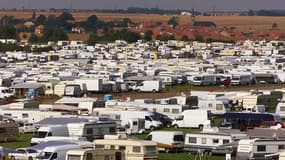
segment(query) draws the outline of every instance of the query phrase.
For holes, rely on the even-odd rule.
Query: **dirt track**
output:
[[[183,86],[178,86],[170,88],[168,88],[161,92],[157,93],[147,93],[127,92],[121,93],[115,94],[117,93],[110,93],[113,97],[113,99],[117,99],[126,100],[129,96],[131,100],[136,99],[155,99],[166,98],[174,96],[178,96],[182,94],[183,93],[187,94],[188,93],[192,90],[209,91],[216,92],[239,91],[260,90],[265,90],[280,89],[285,88],[285,84],[273,84],[275,85],[266,84],[262,85],[258,84],[259,85],[243,86],[233,86],[225,87],[215,86],[195,87],[189,85]],[[52,103],[56,101],[58,99],[52,98],[41,98],[37,100],[40,103]],[[101,100],[102,100],[105,94],[92,94],[92,97],[95,97]]]

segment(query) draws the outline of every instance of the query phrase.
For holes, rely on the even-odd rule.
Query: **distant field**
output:
[[[242,31],[269,31],[271,28],[273,23],[277,23],[279,31],[285,31],[285,17],[277,17],[247,16],[197,16],[196,19],[198,21],[212,21],[217,24],[219,28],[226,26],[233,26],[237,28]],[[173,16],[171,15],[145,14],[125,14],[109,13],[105,13],[88,12],[84,13],[72,13],[76,21],[81,21],[85,20],[90,16],[95,14],[101,19],[105,21],[118,20],[118,19],[129,18],[135,22],[166,22]],[[32,18],[32,12],[0,12],[0,18],[5,15],[13,16],[19,18]],[[179,20],[180,24],[190,24],[190,16],[183,16],[179,15]],[[36,12],[36,16],[37,15],[43,14],[47,16],[51,14],[57,15],[61,14],[59,12],[55,13],[56,12]]]

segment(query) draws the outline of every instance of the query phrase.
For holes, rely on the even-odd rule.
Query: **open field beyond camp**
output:
[[[196,19],[198,21],[212,21],[216,23],[219,29],[225,26],[230,27],[235,27],[242,31],[267,31],[271,29],[273,23],[277,23],[279,31],[285,31],[285,17],[275,17],[253,16],[197,16]],[[85,12],[76,13],[72,13],[76,21],[84,21],[90,16],[95,14],[101,19],[105,21],[120,20],[118,19],[129,18],[135,22],[166,22],[174,15],[169,15],[147,14],[129,14],[107,13]],[[13,16],[17,18],[29,18],[32,16],[32,12],[0,12],[0,17],[7,16]],[[179,15],[179,22],[181,25],[190,23],[190,16],[183,16]],[[42,14],[47,16],[53,14],[58,16],[62,13],[58,12],[36,12],[37,16],[38,15]]]

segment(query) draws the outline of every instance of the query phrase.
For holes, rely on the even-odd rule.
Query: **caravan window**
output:
[[[231,142],[227,139],[223,139],[223,144],[227,144]]]
[[[280,106],[280,111],[285,111],[285,106]]]
[[[145,146],[144,149],[145,152],[148,153],[155,153],[156,151],[156,146]]]
[[[139,146],[134,146],[133,148],[133,152],[140,153],[141,151],[141,147]]]
[[[4,128],[0,128],[0,133],[5,133],[6,131],[6,129]]]
[[[23,113],[22,116],[22,118],[28,118],[28,114],[27,113]]]
[[[219,139],[213,139],[213,144],[215,144],[219,143]]]
[[[285,145],[278,145],[278,150],[284,150],[285,149]]]
[[[87,134],[93,134],[93,128],[87,128],[86,133]]]
[[[126,146],[119,146],[119,150],[126,150]]]
[[[214,106],[212,104],[208,104],[208,108],[212,108]]]
[[[197,142],[197,138],[195,137],[189,137],[189,140],[188,138],[189,143],[191,143],[196,144]]]
[[[265,152],[266,150],[266,145],[258,145],[257,148],[257,152]]]
[[[92,160],[93,158],[93,157],[92,153],[87,153],[87,154],[86,158],[87,156],[86,160]]]
[[[47,133],[48,132],[38,131],[37,133],[36,131],[34,137],[37,138],[42,138],[46,137]]]
[[[164,112],[167,113],[171,112],[170,111],[170,109],[168,108],[164,108]]]
[[[173,140],[176,141],[184,141],[184,136],[182,135],[174,135],[174,136]]]
[[[202,138],[202,144],[206,144],[206,138]]]
[[[216,106],[216,110],[223,110],[223,104],[217,104]]]
[[[172,113],[179,113],[179,109],[172,109]]]

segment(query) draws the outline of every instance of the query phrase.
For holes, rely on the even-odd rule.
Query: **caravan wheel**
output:
[[[33,158],[32,157],[28,157],[28,160],[33,160]]]
[[[14,156],[11,156],[10,160],[11,159],[12,160],[16,160]]]
[[[203,125],[199,125],[199,129],[202,130],[203,129]]]
[[[175,123],[174,128],[178,128],[180,127],[176,124]]]

